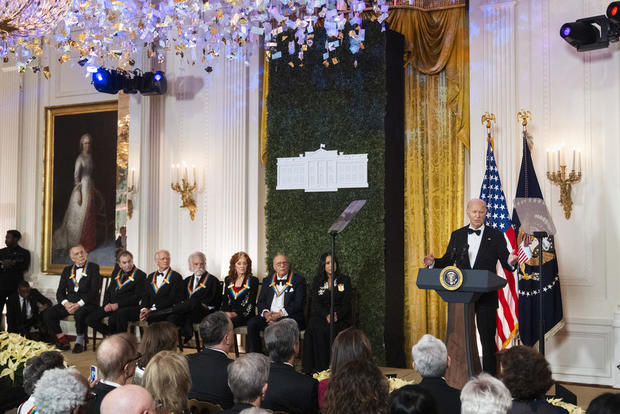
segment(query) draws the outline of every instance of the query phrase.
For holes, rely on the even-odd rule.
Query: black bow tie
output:
[[[474,234],[479,235],[481,234],[481,229],[473,230],[475,229],[469,228],[468,229],[468,234],[476,233]]]
[[[165,274],[162,272],[157,272],[157,277],[162,276]]]
[[[78,269],[84,269],[84,266],[78,266],[76,265],[75,269],[77,270]]]
[[[283,278],[285,279],[277,279],[276,281],[276,285],[281,286],[285,285],[287,281],[287,278]]]

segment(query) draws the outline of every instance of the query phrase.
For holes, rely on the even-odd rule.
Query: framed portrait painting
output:
[[[60,274],[64,266],[71,263],[69,251],[73,246],[82,245],[88,253],[88,260],[99,264],[103,274],[110,274],[115,263],[116,237],[123,221],[118,212],[118,194],[126,194],[122,187],[126,188],[127,146],[119,132],[118,102],[114,101],[46,108],[45,156],[44,167],[44,197],[42,244],[42,272],[52,274]]]

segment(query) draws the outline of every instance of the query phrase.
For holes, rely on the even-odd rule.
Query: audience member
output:
[[[70,248],[70,255],[73,265],[66,266],[62,272],[56,294],[57,304],[47,309],[43,314],[47,332],[51,335],[56,335],[56,347],[62,350],[71,349],[67,336],[63,334],[60,325],[60,320],[70,315],[74,315],[75,320],[76,338],[73,353],[82,353],[84,348],[87,315],[97,309],[99,302],[99,289],[101,285],[101,278],[98,264],[87,261],[87,253],[83,246],[79,245]]]
[[[331,276],[332,258],[329,253],[323,253],[320,258],[319,265],[310,292],[310,314],[304,340],[303,369],[307,374],[328,369],[330,361],[330,330],[331,324],[330,320],[331,300]],[[351,302],[352,292],[351,281],[349,277],[340,273],[337,257],[333,264],[335,276],[334,283],[334,336],[351,325]]]
[[[83,413],[87,401],[89,388],[87,380],[74,369],[53,368],[44,372],[39,380],[36,384],[33,394],[36,405],[35,409],[37,414],[72,414]]]
[[[273,260],[274,273],[264,278],[257,305],[258,315],[248,320],[247,348],[248,352],[261,352],[260,332],[269,324],[284,318],[293,318],[302,330],[304,326],[304,308],[306,292],[306,282],[304,277],[291,271],[287,256],[278,253]]]
[[[284,411],[290,414],[313,414],[317,412],[318,406],[318,399],[317,394],[318,382],[310,377],[296,372],[293,365],[299,350],[299,331],[295,320],[288,318],[270,324],[265,330],[264,337],[267,350],[271,361],[267,391],[262,406],[275,411]]]
[[[221,302],[222,290],[218,279],[206,271],[206,256],[201,252],[195,252],[189,256],[188,261],[189,267],[193,274],[184,280],[180,296],[179,302],[174,305],[172,319],[176,325],[182,329],[182,334],[186,342],[193,338],[193,324],[198,323],[207,315],[219,309]]]
[[[106,336],[115,333],[126,332],[128,327],[128,322],[126,317],[118,317],[125,312],[129,312],[136,307],[144,294],[146,274],[135,266],[133,260],[133,255],[128,251],[121,251],[118,256],[119,271],[113,277],[109,286],[104,295],[104,299],[103,306],[92,312],[87,319],[87,324],[97,331]],[[107,316],[109,324],[105,325],[102,321]]]
[[[103,340],[99,346],[96,355],[99,380],[94,386],[92,390],[93,395],[89,404],[88,411],[89,414],[99,414],[102,401],[107,394],[116,388],[125,384],[134,374],[136,363],[140,356],[137,350],[137,344],[134,336],[126,333],[113,335]]]
[[[225,288],[221,310],[226,312],[231,319],[234,327],[243,326],[247,325],[249,318],[254,317],[259,283],[258,278],[252,275],[252,262],[249,256],[244,252],[237,252],[230,258],[228,275],[225,277],[224,284]]]
[[[225,409],[233,407],[233,395],[228,384],[228,366],[233,361],[226,356],[231,349],[234,339],[233,324],[224,312],[217,311],[204,318],[200,325],[200,333],[204,347],[201,352],[188,355],[187,357],[192,380],[192,386],[189,393],[189,398],[218,404]]]
[[[592,400],[587,409],[587,414],[615,414],[620,413],[620,394],[614,393],[605,393]]]
[[[234,397],[235,405],[230,409],[223,411],[222,414],[231,414],[238,413],[247,408],[260,407],[261,403],[265,396],[268,386],[267,384],[269,375],[270,366],[268,358],[262,354],[250,353],[241,356],[231,363],[228,367],[228,371],[229,385]]]
[[[101,414],[155,414],[156,410],[155,401],[149,392],[144,388],[140,386],[132,384],[128,384],[115,389],[106,395],[101,404]]]
[[[444,414],[459,413],[461,408],[460,397],[460,391],[449,386],[444,378],[447,368],[449,368],[451,360],[447,353],[446,345],[440,340],[432,336],[427,334],[420,339],[417,344],[412,347],[413,365],[413,369],[419,372],[422,378],[419,385],[430,393],[436,402],[438,414]]]
[[[33,394],[37,382],[45,371],[55,368],[64,368],[64,359],[61,353],[54,351],[45,351],[39,355],[31,358],[26,361],[23,371],[23,386],[24,390],[30,397],[18,407],[17,414],[23,414],[32,413],[32,410],[35,405]]]
[[[388,414],[438,414],[436,400],[427,389],[424,388],[419,385],[406,385],[390,393]],[[449,412],[452,414],[456,414],[460,413],[460,407],[459,410]]]
[[[170,322],[164,321],[153,323],[146,328],[140,342],[140,350],[141,356],[137,363],[132,383],[138,385],[143,385],[143,381],[144,371],[148,363],[153,356],[159,352],[165,350],[172,351],[176,350],[178,343],[178,330],[176,326]]]
[[[7,303],[7,315],[8,332],[17,333],[25,337],[29,338],[32,329],[37,329],[39,332],[39,339],[43,339],[45,328],[40,313],[51,306],[53,303],[36,289],[32,289],[27,281],[21,280],[18,284],[17,291],[9,296]]]
[[[510,392],[513,398],[512,407],[508,412],[512,414],[527,414],[531,413],[546,414],[562,414],[567,413],[566,409],[553,405],[545,400],[545,394],[553,383],[552,375],[549,365],[544,356],[534,349],[526,346],[515,346],[503,352],[501,359],[501,373],[503,382]]]
[[[512,404],[512,398],[509,391],[503,383],[499,380],[487,373],[482,373],[465,384],[461,392],[461,414],[507,414]]]
[[[273,413],[273,411],[260,408],[256,407],[250,407],[252,408],[247,408],[241,411],[240,414],[269,414]]]
[[[387,402],[389,389],[387,379],[376,366],[373,362],[367,359],[351,360],[340,368],[331,378],[325,395],[324,414],[383,414],[387,412]]]
[[[18,288],[18,283],[24,279],[23,274],[29,268],[30,262],[30,252],[17,244],[21,238],[21,233],[17,230],[10,230],[6,232],[5,240],[6,248],[0,249],[0,315],[2,312],[7,298],[16,292]],[[8,307],[7,309],[7,318],[10,317]]]
[[[153,395],[156,402],[156,414],[184,414],[189,412],[188,395],[191,385],[191,379],[187,361],[183,354],[171,351],[161,351],[151,359],[146,368],[144,378],[144,387]],[[208,386],[206,383],[202,386]]]

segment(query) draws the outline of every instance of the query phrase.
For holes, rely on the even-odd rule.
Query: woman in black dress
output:
[[[249,318],[255,315],[256,300],[259,283],[258,277],[252,276],[252,262],[246,252],[237,252],[230,258],[229,272],[224,281],[225,290],[221,310],[225,312],[232,320],[234,327],[242,326],[246,325]]]
[[[309,320],[306,330],[304,340],[303,369],[307,374],[328,369],[330,361],[330,315],[331,293],[330,289],[331,283],[331,256],[328,252],[321,255],[319,266],[310,291],[310,311]],[[334,282],[335,294],[334,321],[334,336],[351,325],[351,302],[352,292],[351,281],[349,277],[340,273],[337,258],[334,262],[334,269],[335,277]]]

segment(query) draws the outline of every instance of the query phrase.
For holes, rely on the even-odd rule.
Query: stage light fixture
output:
[[[608,19],[617,24],[620,24],[620,1],[617,1],[610,3],[607,8],[606,15]]]
[[[92,72],[92,82],[96,90],[103,93],[116,94],[121,90],[125,93],[130,94],[134,94],[139,92],[144,95],[158,95],[165,94],[167,90],[167,83],[164,72],[148,72],[143,74],[138,69],[132,73],[120,69],[114,70],[110,70],[102,67],[98,68],[93,67],[89,67],[87,71]]]
[[[620,36],[620,1],[614,1],[609,4],[607,8],[606,15],[601,15],[579,19],[573,22],[563,24],[560,30],[560,36],[568,43],[579,51],[589,51],[608,47],[610,42],[617,42]]]
[[[115,71],[111,71],[102,67],[92,74],[92,81],[94,86],[96,90],[103,93],[116,94],[121,88],[121,84]]]
[[[154,73],[150,72],[145,72],[142,76],[139,90],[142,95],[161,95],[167,93],[167,81],[164,72],[158,71]]]

